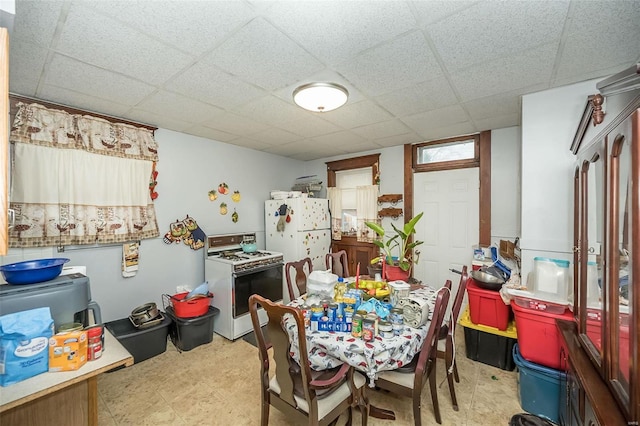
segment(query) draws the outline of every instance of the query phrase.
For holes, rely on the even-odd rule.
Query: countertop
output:
[[[132,366],[134,361],[132,356],[105,327],[104,331],[105,339],[105,349],[100,359],[89,361],[78,370],[62,372],[46,372],[9,386],[0,388],[0,412],[6,411],[66,387],[85,380],[120,366]]]

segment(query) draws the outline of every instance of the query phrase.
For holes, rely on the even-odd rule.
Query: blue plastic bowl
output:
[[[64,264],[71,259],[66,258],[52,258],[48,259],[41,259],[19,262],[0,266],[0,271],[8,284],[30,284],[42,282],[56,278],[61,272]]]

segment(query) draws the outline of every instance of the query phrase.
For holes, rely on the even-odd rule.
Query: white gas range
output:
[[[220,313],[214,321],[214,331],[230,340],[234,340],[253,330],[252,324],[248,308],[248,299],[250,295],[256,293],[273,301],[282,301],[283,253],[260,250],[246,254],[242,248],[243,244],[255,245],[255,234],[208,235],[205,254],[205,279],[214,295],[212,305],[219,309]],[[265,311],[260,310],[259,315],[262,325],[266,324],[267,318]]]

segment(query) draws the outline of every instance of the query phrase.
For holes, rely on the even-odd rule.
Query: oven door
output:
[[[233,317],[235,318],[249,313],[249,304],[248,299],[253,294],[257,294],[274,302],[283,300],[282,280],[283,276],[283,263],[277,263],[257,268],[233,273]]]

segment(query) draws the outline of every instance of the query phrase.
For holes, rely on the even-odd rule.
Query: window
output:
[[[371,167],[366,168],[347,170],[336,172],[336,187],[341,190],[342,210],[341,216],[342,218],[342,225],[341,229],[342,233],[351,234],[356,234],[357,226],[356,188],[359,186],[371,185],[371,178],[372,174]]]
[[[413,166],[415,171],[428,171],[450,169],[472,167],[477,167],[479,164],[479,137],[476,135],[472,136],[468,136],[428,142],[414,145]]]

